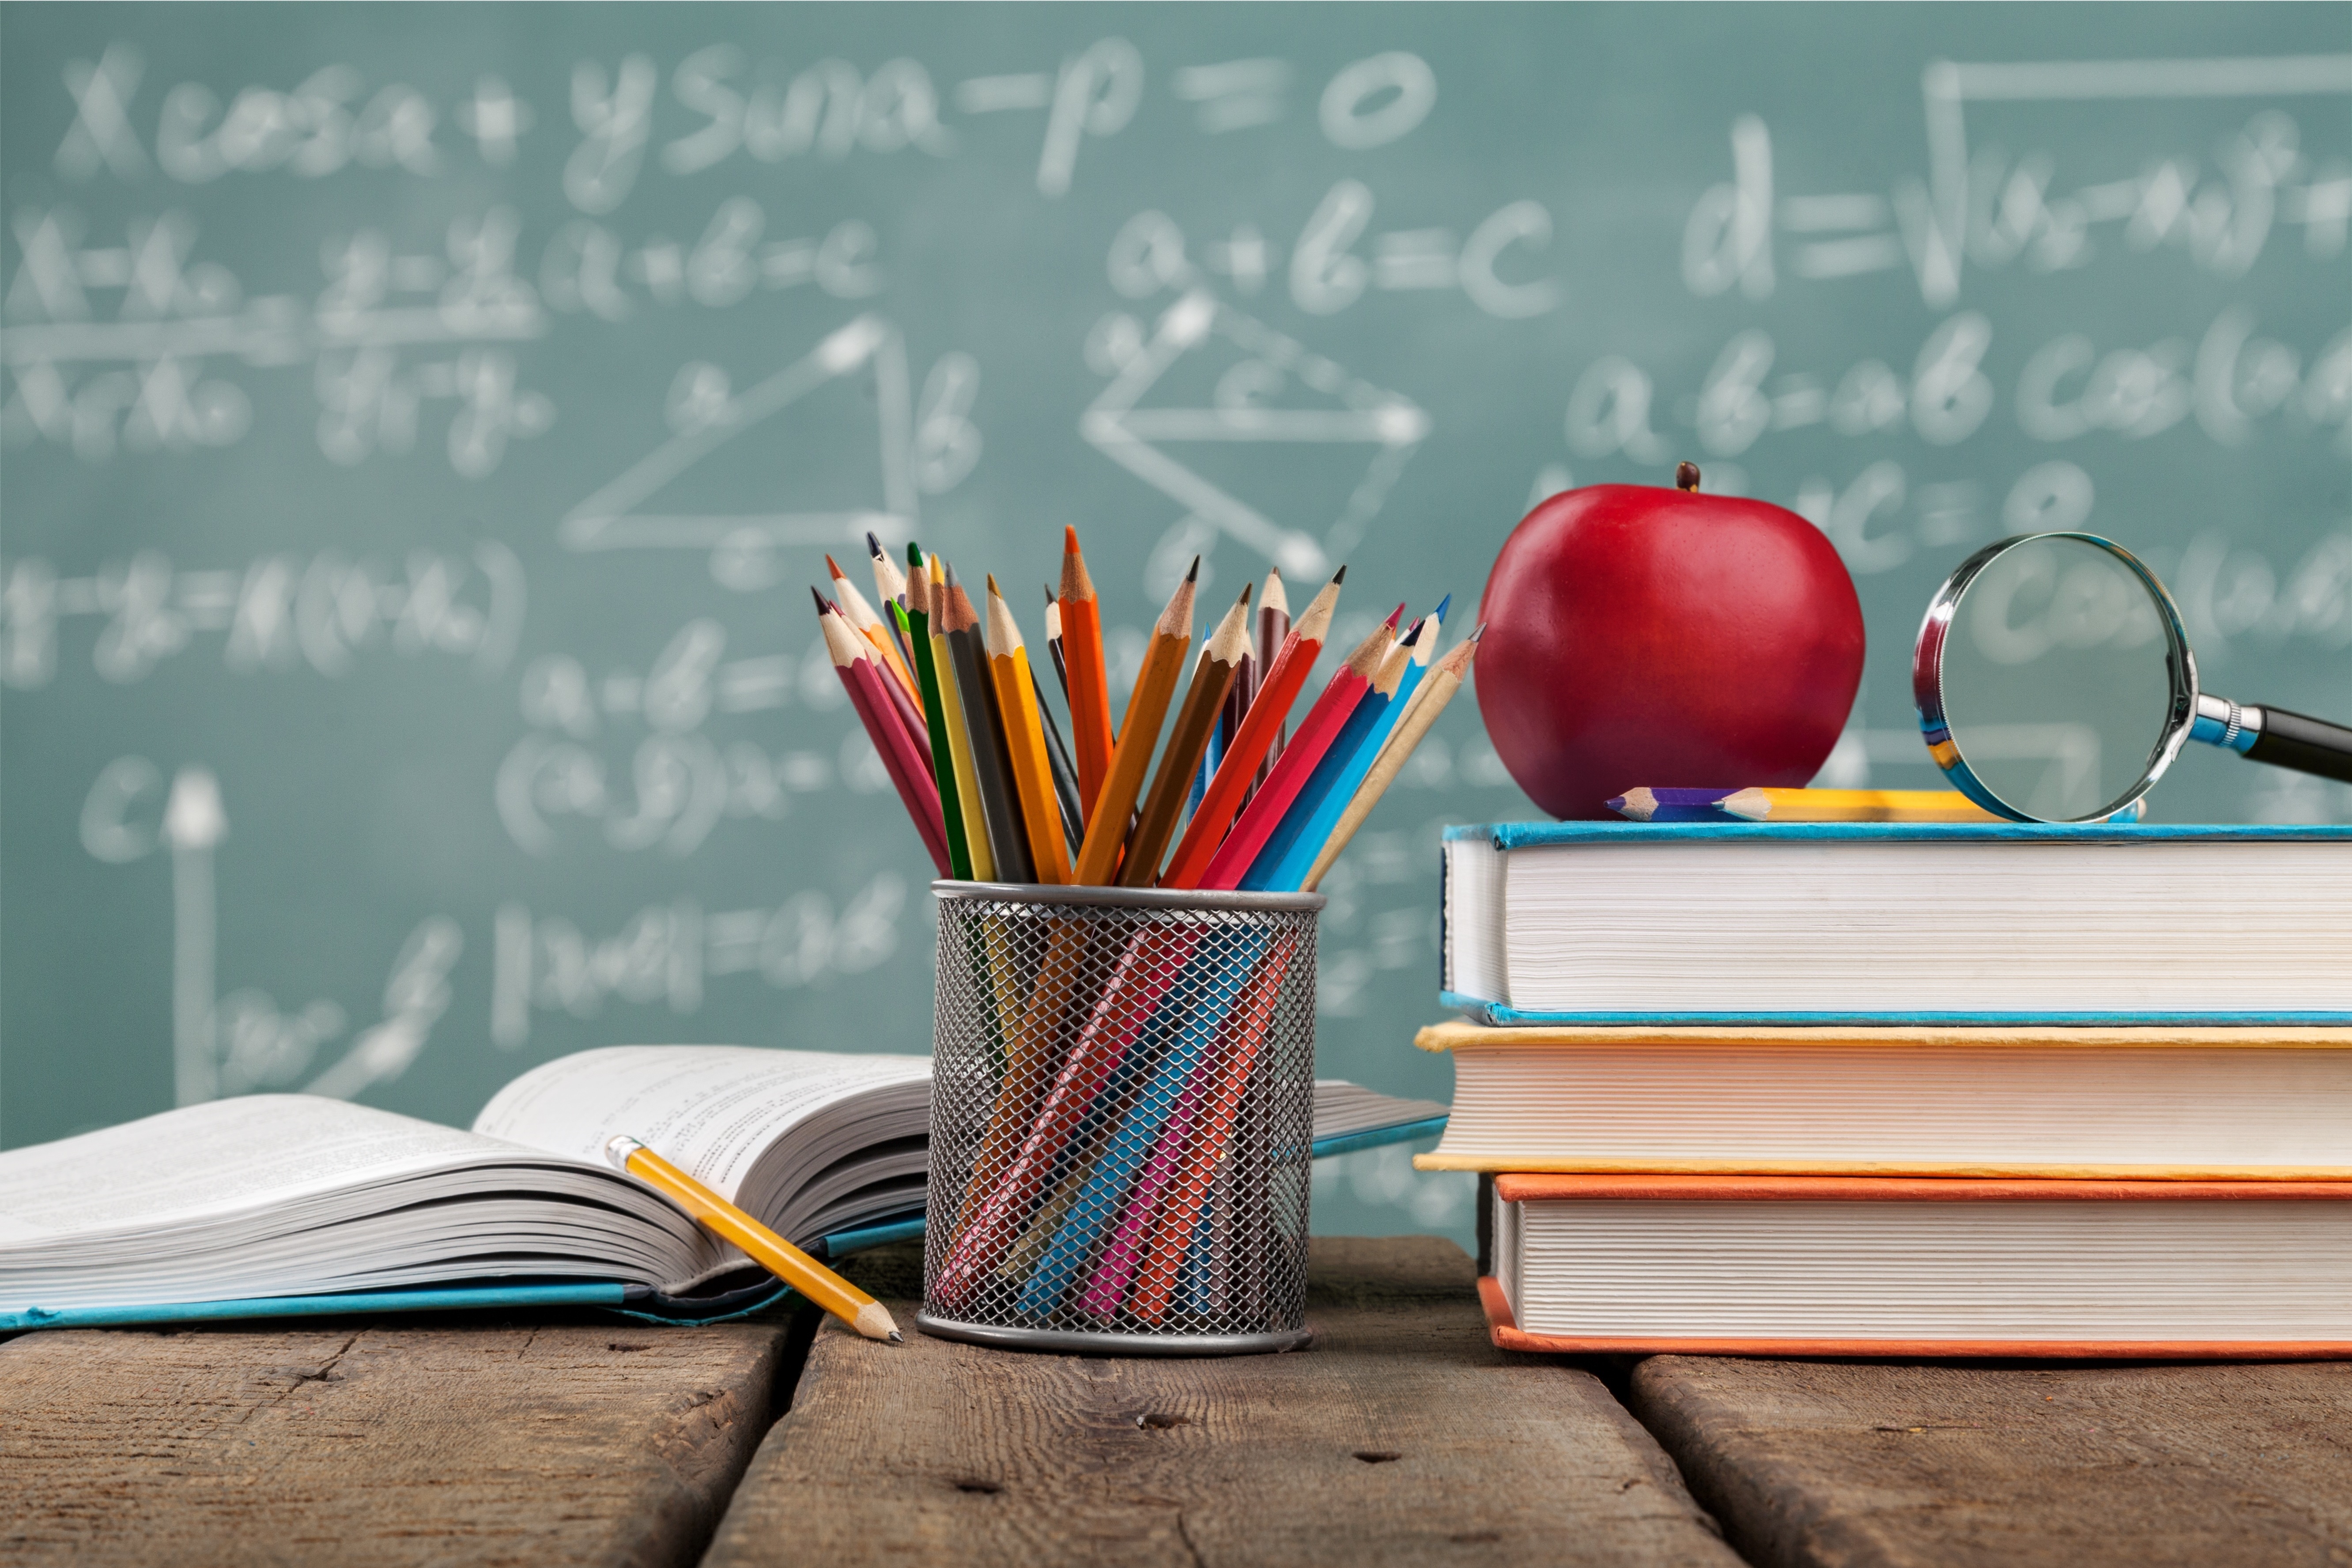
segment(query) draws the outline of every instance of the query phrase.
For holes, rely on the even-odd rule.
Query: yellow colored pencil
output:
[[[604,1149],[608,1162],[676,1201],[707,1230],[739,1247],[762,1268],[866,1338],[902,1343],[903,1340],[887,1309],[714,1191],[633,1137],[619,1135],[609,1140]]]
[[[1998,816],[1980,807],[1956,790],[1925,790],[1808,789],[1757,786],[1735,791],[1717,803],[1717,809],[1727,816],[1740,820],[1806,823],[1843,822],[1952,823],[2003,821]]]
[[[986,647],[1021,814],[1030,848],[1034,879],[1045,884],[1065,884],[1070,880],[1070,867],[1036,700],[1036,689],[1018,628],[992,574],[986,579],[987,615]]]

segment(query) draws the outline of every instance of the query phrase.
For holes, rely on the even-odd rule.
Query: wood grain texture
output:
[[[799,1347],[784,1323],[684,1330],[584,1321],[541,1326],[420,1326],[344,1321],[284,1330],[81,1331],[31,1333],[0,1346],[0,1562],[31,1564],[596,1564],[652,1568],[694,1561],[773,1411],[779,1371]]]
[[[705,1559],[716,1568],[814,1563],[1214,1564],[1394,1563],[1736,1564],[1661,1452],[1593,1376],[1562,1365],[1505,1356],[1487,1344],[1468,1258],[1447,1241],[1424,1238],[1315,1241],[1308,1305],[1315,1348],[1289,1354],[1197,1361],[1098,1358],[992,1352],[919,1335],[897,1351],[820,1327],[792,1409],[764,1442]],[[859,1279],[909,1320],[916,1280],[904,1255],[863,1265],[898,1273]]]
[[[2026,1368],[1976,1364],[1820,1363],[1663,1356],[1639,1363],[1632,1379],[1632,1404],[1748,1560],[1769,1568],[2136,1568],[2169,1563],[2210,1568],[2274,1568],[2352,1563],[2352,1364]]]

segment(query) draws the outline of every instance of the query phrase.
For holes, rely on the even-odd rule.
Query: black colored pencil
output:
[[[1083,840],[1084,826],[1076,772],[1063,735],[1047,700],[1034,664],[1031,668],[1053,784],[1066,837],[1068,841],[1073,857]],[[1058,644],[1055,645],[1058,660]]]

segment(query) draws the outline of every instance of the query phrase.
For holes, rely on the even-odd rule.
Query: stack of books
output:
[[[2282,1358],[2352,1355],[2352,827],[1577,824],[1456,828],[1444,842],[1444,1002],[1471,1017],[1422,1030],[1417,1044],[1454,1055],[1457,1088],[1445,1136],[1422,1167],[1482,1173],[1482,1293],[1496,1343],[1529,1352]]]

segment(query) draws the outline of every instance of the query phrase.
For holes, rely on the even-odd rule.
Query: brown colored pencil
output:
[[[1191,640],[1191,618],[1197,590],[1198,556],[1156,623],[1112,752],[1109,769],[1089,810],[1087,827],[1074,880],[1083,885],[1109,885],[1128,835],[1129,816],[1139,795]],[[1073,595],[1064,592],[1066,637],[1072,635]]]
[[[1192,681],[1128,843],[1119,875],[1119,885],[1139,888],[1151,887],[1226,695],[1250,645],[1248,616],[1250,588],[1245,584],[1240,595],[1207,641],[1194,669]]]
[[[1063,568],[1058,602],[1072,725],[1070,737],[1078,776],[1081,803],[1090,826],[1100,793],[1110,773],[1117,731],[1112,728],[1098,601],[1073,527],[1066,526]]]
[[[987,614],[986,644],[993,686],[1036,881],[1059,885],[1069,881],[1069,861],[1047,757],[1032,672],[1017,626],[992,574],[986,580]]]

